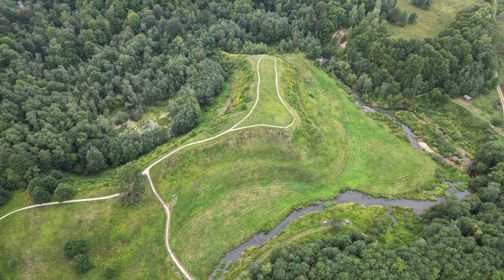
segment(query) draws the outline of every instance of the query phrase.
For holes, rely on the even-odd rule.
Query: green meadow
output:
[[[265,58],[261,60],[259,70],[261,81],[259,89],[260,94],[258,102],[253,114],[238,126],[240,127],[257,124],[267,124],[272,125],[285,126],[291,123],[292,117],[283,105],[277,96],[275,84],[275,74],[274,67],[275,61],[271,58]],[[257,87],[257,79],[250,88],[251,92],[255,98]],[[249,59],[252,69],[256,69],[257,65],[258,59],[253,59]]]
[[[435,37],[438,33],[444,29],[454,20],[457,13],[464,9],[474,5],[481,4],[481,1],[477,0],[436,0],[432,1],[432,6],[428,9],[423,9],[415,7],[411,2],[411,0],[397,0],[397,5],[400,9],[409,13],[415,12],[417,15],[416,23],[407,25],[402,27],[396,25],[388,24],[388,26],[391,36],[413,39],[422,39],[430,37]]]
[[[358,109],[337,82],[300,55],[285,55],[277,58],[280,92],[296,116],[296,123],[290,129],[254,128],[236,131],[210,142],[184,150],[156,166],[151,174],[164,199],[172,204],[171,245],[178,258],[191,273],[199,278],[205,278],[223,255],[259,231],[270,229],[293,209],[317,200],[335,197],[343,189],[357,189],[375,196],[425,198],[443,191],[435,177],[440,168],[429,156],[411,148],[405,139],[389,131],[379,122]],[[180,275],[167,258],[163,243],[164,214],[161,207],[147,188],[145,198],[136,208],[122,208],[116,200],[42,208],[16,214],[3,221],[10,226],[0,226],[0,274],[10,279],[26,279],[37,275],[37,279],[75,279],[80,278],[62,254],[63,244],[70,239],[86,239],[90,247],[89,256],[96,267],[85,275],[90,278],[100,279],[109,267],[117,271],[117,279],[154,279],[165,277],[176,280]],[[201,125],[191,132],[159,147],[151,153],[133,162],[140,170],[160,156],[183,144],[211,136],[230,128],[247,114],[255,101],[257,81],[255,66],[260,56],[233,56],[235,69],[224,90],[213,105],[203,113]],[[254,112],[241,126],[265,123],[283,126],[289,124],[292,117],[279,100],[275,90],[274,57],[265,57],[260,64],[261,83],[260,88],[261,97]],[[78,189],[77,198],[111,194],[117,190],[119,167],[91,177],[71,176],[68,183]],[[0,209],[0,214],[27,205],[29,201],[27,193],[17,192],[9,203]]]
[[[172,247],[179,259],[194,276],[201,278],[206,277],[222,255],[246,240],[256,232],[270,229],[294,208],[321,199],[336,197],[342,189],[357,189],[375,196],[396,197],[424,197],[426,193],[437,191],[435,177],[437,166],[430,157],[410,147],[406,141],[386,131],[383,126],[358,109],[337,82],[299,55],[289,55],[278,58],[279,81],[281,94],[298,116],[295,125],[287,130],[272,128],[255,128],[234,132],[199,146],[194,146],[165,160],[151,170],[156,185],[166,200],[172,203]],[[262,63],[273,59],[268,57],[260,63],[261,86],[270,89],[261,93],[262,100],[246,124],[251,125],[260,123],[287,124],[289,115],[276,97],[274,75],[263,78],[262,73],[273,73],[274,63]],[[255,96],[255,85],[248,89],[249,101]],[[258,57],[254,57],[248,71],[254,71]],[[262,112],[283,115],[264,118],[260,116]],[[257,75],[252,83],[257,83]]]
[[[113,269],[116,273],[118,279],[158,279],[162,275],[168,275],[169,279],[177,279],[177,272],[167,260],[167,256],[163,245],[164,237],[163,229],[164,225],[164,215],[152,194],[147,192],[143,202],[135,208],[124,208],[115,200],[42,208],[18,213],[0,222],[9,226],[0,225],[0,234],[2,238],[0,245],[0,274],[9,279],[79,279],[83,277],[74,272],[72,262],[63,257],[63,247],[65,242],[72,239],[82,239],[87,241],[89,248],[88,254],[95,267],[84,276],[89,279],[104,279],[106,269]]]

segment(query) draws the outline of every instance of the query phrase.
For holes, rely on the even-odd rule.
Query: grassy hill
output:
[[[153,178],[165,199],[173,204],[172,229],[172,246],[181,261],[194,276],[205,277],[223,254],[259,231],[271,228],[295,207],[319,199],[334,197],[343,189],[357,189],[373,195],[392,197],[423,197],[437,191],[435,177],[438,166],[426,155],[410,147],[407,142],[384,129],[382,125],[359,110],[336,81],[297,54],[278,58],[280,92],[297,116],[296,124],[289,130],[258,128],[234,132],[201,146],[195,146],[157,165],[152,171]],[[85,204],[58,206],[19,213],[1,221],[0,232],[0,274],[10,279],[34,278],[43,279],[75,279],[79,278],[62,254],[62,246],[68,239],[86,239],[90,247],[89,256],[96,267],[84,276],[91,278],[102,278],[107,268],[112,267],[117,270],[118,279],[178,278],[179,274],[166,259],[163,243],[164,218],[161,207],[148,189],[145,198],[139,206],[132,208],[122,208],[114,200]],[[235,56],[236,65],[234,73],[215,105],[204,112],[202,124],[192,132],[160,147],[151,153],[134,162],[140,169],[161,155],[184,143],[208,137],[229,128],[246,114],[255,100],[257,76],[254,69],[258,56]],[[282,106],[276,95],[272,57],[266,57],[261,65],[261,99],[256,110],[243,125],[262,123],[285,125],[290,121],[290,115]],[[117,187],[117,170],[110,170],[90,178],[74,177],[70,183],[80,190],[77,197],[87,197],[113,193]],[[0,214],[27,204],[27,196],[17,192],[12,202],[0,209]]]
[[[83,276],[88,279],[104,279],[105,270],[112,267],[117,273],[118,279],[158,279],[162,275],[167,275],[172,279],[176,279],[175,270],[171,267],[171,263],[167,262],[163,244],[164,236],[163,232],[164,222],[163,214],[154,197],[151,193],[147,193],[141,205],[132,209],[120,207],[117,200],[42,208],[32,211],[22,212],[0,222],[0,235],[2,239],[0,245],[0,276],[4,275],[5,279],[82,279],[82,276],[76,274],[73,270],[72,262],[65,259],[63,255],[63,247],[65,242],[72,239],[82,239],[87,241],[90,249],[88,254],[96,267]]]
[[[295,207],[317,199],[334,197],[342,189],[357,189],[374,195],[391,197],[400,196],[418,197],[424,191],[435,187],[436,164],[427,156],[411,148],[407,142],[385,131],[382,126],[359,110],[349,99],[346,93],[334,80],[299,56],[289,55],[278,60],[281,92],[299,118],[292,130],[257,128],[233,133],[203,145],[191,148],[161,163],[152,170],[153,178],[165,199],[169,201],[173,196],[172,239],[172,248],[191,273],[198,277],[206,276],[222,255],[245,240],[257,231],[269,229]],[[273,124],[285,124],[286,110],[282,111],[278,100],[264,95],[274,95],[274,79],[261,77],[261,86],[271,90],[262,92],[263,102],[247,124],[261,123],[269,121]],[[273,63],[263,63],[260,68],[260,73],[272,73]],[[276,116],[262,118],[258,112],[265,112]],[[250,87],[248,95],[254,96],[256,85]]]

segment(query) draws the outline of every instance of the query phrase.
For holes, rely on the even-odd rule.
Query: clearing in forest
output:
[[[401,11],[405,11],[409,13],[417,13],[417,18],[416,23],[403,26],[388,24],[389,31],[393,37],[399,37],[411,39],[422,39],[437,36],[437,34],[443,30],[454,20],[457,13],[471,6],[480,4],[483,2],[479,0],[434,0],[431,7],[427,9],[418,8],[413,5],[410,0],[397,0],[397,6]]]

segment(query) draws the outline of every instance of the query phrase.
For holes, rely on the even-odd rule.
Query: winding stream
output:
[[[248,248],[252,246],[259,246],[270,240],[281,233],[284,228],[294,221],[305,215],[318,211],[322,211],[326,208],[325,204],[334,204],[357,203],[364,206],[382,206],[389,207],[386,213],[394,223],[398,223],[396,219],[391,213],[392,209],[396,207],[410,208],[417,216],[431,207],[442,203],[446,201],[446,197],[441,197],[436,200],[422,200],[400,199],[388,200],[390,199],[373,197],[358,191],[347,191],[342,193],[335,199],[322,201],[315,205],[308,206],[292,212],[269,232],[265,233],[261,232],[255,235],[250,239],[225,255],[220,261],[220,265],[216,267],[208,279],[220,279],[223,271],[226,271],[229,264],[238,260],[243,252]],[[372,107],[365,104],[358,97],[355,102],[356,106],[367,113],[373,113],[378,112],[386,114],[394,118],[401,126],[410,145],[416,149],[422,150],[414,131],[395,116],[393,111]],[[459,200],[464,198],[470,193],[467,191],[461,191],[456,188],[457,182],[450,182],[451,187],[445,191],[445,195],[453,195]]]
[[[394,216],[390,214],[392,208],[396,207],[411,208],[413,212],[417,215],[421,214],[429,208],[442,203],[447,200],[446,196],[438,198],[437,200],[424,200],[396,199],[390,200],[385,198],[373,197],[358,191],[347,191],[342,193],[335,199],[322,201],[315,205],[305,207],[301,209],[292,212],[268,233],[261,232],[255,235],[250,239],[225,255],[219,262],[224,265],[223,271],[227,268],[229,264],[239,259],[241,254],[248,248],[252,246],[259,246],[263,244],[267,241],[280,234],[284,228],[294,221],[305,215],[318,211],[323,211],[327,204],[331,204],[336,205],[348,203],[356,203],[365,206],[383,206],[390,207],[387,214],[395,224],[397,221]],[[467,191],[461,191],[456,188],[457,182],[450,182],[451,187],[444,192],[448,196],[453,195],[458,201],[464,198],[470,193]],[[220,276],[214,277],[218,269],[217,267],[207,279],[220,279]]]
[[[425,145],[423,146],[421,145],[412,129],[396,116],[395,115],[396,111],[375,107],[370,106],[366,104],[361,100],[359,96],[354,95],[355,101],[355,105],[359,108],[366,113],[375,113],[377,112],[385,114],[393,118],[401,127],[411,146],[416,149],[440,156],[445,163],[450,164],[450,162],[462,160],[468,166],[473,162],[471,158],[467,155],[465,151],[460,151],[461,158],[454,157],[448,158],[438,153],[433,151],[427,146],[428,149],[425,148],[426,143],[421,143]],[[446,138],[445,132],[441,132],[445,138]]]
[[[356,96],[356,100],[355,102],[356,106],[366,113],[374,113],[378,112],[383,113],[392,117],[396,122],[400,124],[401,127],[411,146],[415,148],[415,149],[422,150],[422,149],[417,139],[415,134],[412,129],[399,119],[395,116],[394,111],[384,109],[380,108],[371,107],[371,106],[365,104],[361,99]]]

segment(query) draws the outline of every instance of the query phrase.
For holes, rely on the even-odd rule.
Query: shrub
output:
[[[180,90],[176,99],[172,104],[171,112],[173,116],[172,121],[172,130],[175,135],[180,135],[185,133],[191,130],[198,124],[201,113],[200,107],[196,98],[195,97],[195,93],[193,89],[189,87],[185,87]]]
[[[242,49],[243,54],[244,53],[251,54],[259,54],[266,53],[268,49],[267,45],[263,43],[253,43],[249,41],[246,41]]]
[[[60,180],[64,178],[64,174],[60,171],[56,170],[51,170],[50,174],[48,175],[51,177],[57,180]]]
[[[10,193],[7,191],[1,188],[0,189],[0,206],[4,204],[8,201],[10,197]]]
[[[109,266],[105,269],[104,276],[107,279],[113,279],[117,277],[118,273],[118,272],[114,267],[110,266]]]
[[[76,255],[74,259],[74,269],[77,273],[82,274],[87,272],[93,268],[94,268],[94,266],[89,259],[89,258],[87,255],[83,254],[78,254],[80,255]]]
[[[34,203],[38,204],[47,202],[50,200],[51,196],[47,190],[42,187],[35,187],[31,192],[31,196]]]
[[[74,195],[74,190],[70,187],[66,185],[62,184],[60,184],[57,189],[56,189],[54,194],[56,200],[61,202],[67,200],[71,199]]]
[[[412,13],[409,15],[408,22],[410,24],[414,24],[416,22],[417,18],[417,14],[416,13]]]
[[[129,115],[126,112],[120,111],[116,114],[115,120],[115,124],[118,125],[125,123],[129,119]]]
[[[44,176],[42,177],[37,177],[29,181],[28,188],[29,190],[33,190],[38,187],[41,188],[45,190],[51,195],[54,191],[59,182],[58,181],[58,180],[51,176]]]
[[[85,254],[88,250],[87,242],[84,240],[71,240],[65,243],[63,251],[65,258],[70,259],[72,259],[78,255],[80,255]]]
[[[15,270],[17,269],[18,263],[18,262],[16,258],[13,258],[9,260],[8,263],[9,268],[14,271]],[[1,276],[0,279],[2,279]]]
[[[432,4],[432,0],[412,0],[412,4],[418,7],[423,8],[430,8]]]
[[[121,200],[123,206],[132,206],[137,204],[141,201],[143,193],[145,192],[145,181],[143,181],[143,177],[140,172],[132,163],[129,163],[124,166],[122,173],[122,179],[120,185],[119,192],[123,193]]]
[[[504,123],[500,117],[492,117],[491,119],[491,123],[495,126],[500,126]]]

